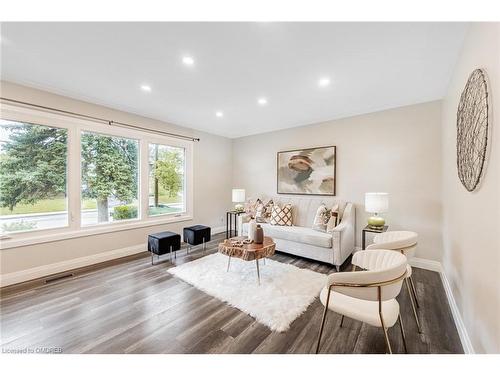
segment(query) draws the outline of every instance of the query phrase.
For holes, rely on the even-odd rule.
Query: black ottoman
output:
[[[201,225],[196,225],[192,226],[183,228],[183,241],[188,244],[192,246],[197,246],[195,245],[203,244],[203,251],[205,251],[207,241],[208,243],[211,239],[211,228],[207,226]],[[189,245],[187,251],[189,253]]]
[[[155,253],[158,256],[170,253],[170,258],[172,261],[172,251],[176,257],[175,251],[180,250],[181,244],[181,235],[172,232],[166,231],[161,233],[150,234],[148,237],[148,249],[151,253],[151,263],[153,266],[153,257]]]

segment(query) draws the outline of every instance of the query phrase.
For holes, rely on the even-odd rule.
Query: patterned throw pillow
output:
[[[328,233],[332,233],[334,228],[339,224],[340,224],[339,213],[339,205],[335,204],[330,211],[331,213],[330,219],[328,221],[326,228],[326,232]]]
[[[327,228],[327,224],[329,223],[331,216],[331,210],[328,209],[325,204],[321,204],[317,210],[314,220],[312,228],[319,231],[326,232]]]
[[[282,226],[292,226],[292,205],[288,204],[282,208],[277,205],[273,205],[271,214],[270,223],[271,225]]]
[[[259,200],[259,204],[256,207],[256,212],[255,217],[257,222],[259,223],[263,223],[268,222],[271,216],[272,209],[273,205],[273,200],[269,200],[266,204]]]
[[[259,199],[258,199],[255,205],[255,217],[256,221],[263,219],[264,215],[264,206],[263,202]]]
[[[312,229],[320,231],[330,233],[332,233],[334,228],[340,223],[339,214],[339,205],[335,204],[331,209],[327,208],[325,204],[321,204],[316,213],[313,224]]]
[[[272,210],[274,203],[272,199],[271,199],[264,205],[265,211],[264,215],[266,218],[270,218],[271,216]]]
[[[258,197],[255,203],[252,199],[248,199],[245,203],[245,208],[244,206],[245,213],[251,217],[251,218],[255,218],[256,214],[256,209],[258,204],[261,203],[262,203],[260,199]]]

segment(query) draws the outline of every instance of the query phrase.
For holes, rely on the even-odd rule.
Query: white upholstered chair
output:
[[[387,330],[399,321],[405,352],[407,351],[404,329],[399,313],[399,305],[395,298],[400,293],[401,287],[407,271],[407,258],[402,254],[389,250],[364,250],[354,254],[352,260],[353,265],[366,270],[365,271],[333,273],[328,276],[327,283],[321,292],[320,299],[325,307],[318,337],[316,352],[318,354],[328,309],[342,315],[342,320],[346,316],[383,329],[388,351],[392,352]]]
[[[389,231],[387,232],[381,233],[374,236],[373,244],[368,246],[367,249],[385,249],[397,251],[405,255],[408,259],[415,255],[414,253],[417,246],[418,234],[411,231]],[[413,313],[419,334],[422,332],[417,312],[419,305],[417,295],[412,276],[412,269],[410,265],[408,265],[407,275],[405,282],[412,307]]]

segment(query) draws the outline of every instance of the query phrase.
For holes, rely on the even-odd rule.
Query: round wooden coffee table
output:
[[[275,244],[272,238],[268,237],[264,237],[264,240],[262,244],[251,243],[240,246],[233,245],[232,241],[243,241],[248,237],[241,237],[241,236],[228,239],[218,245],[218,250],[219,252],[228,256],[227,272],[229,272],[231,258],[234,257],[247,261],[251,261],[255,260],[257,272],[257,279],[260,286],[260,282],[259,259],[264,259],[265,264],[265,258],[272,256],[275,252]]]

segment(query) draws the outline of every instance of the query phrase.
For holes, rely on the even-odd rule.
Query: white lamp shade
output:
[[[234,203],[238,203],[245,202],[245,189],[232,189],[232,202]]]
[[[369,193],[365,193],[365,208],[366,212],[373,213],[383,213],[388,211],[388,204],[389,206],[388,197],[388,193],[378,192],[371,192]]]

